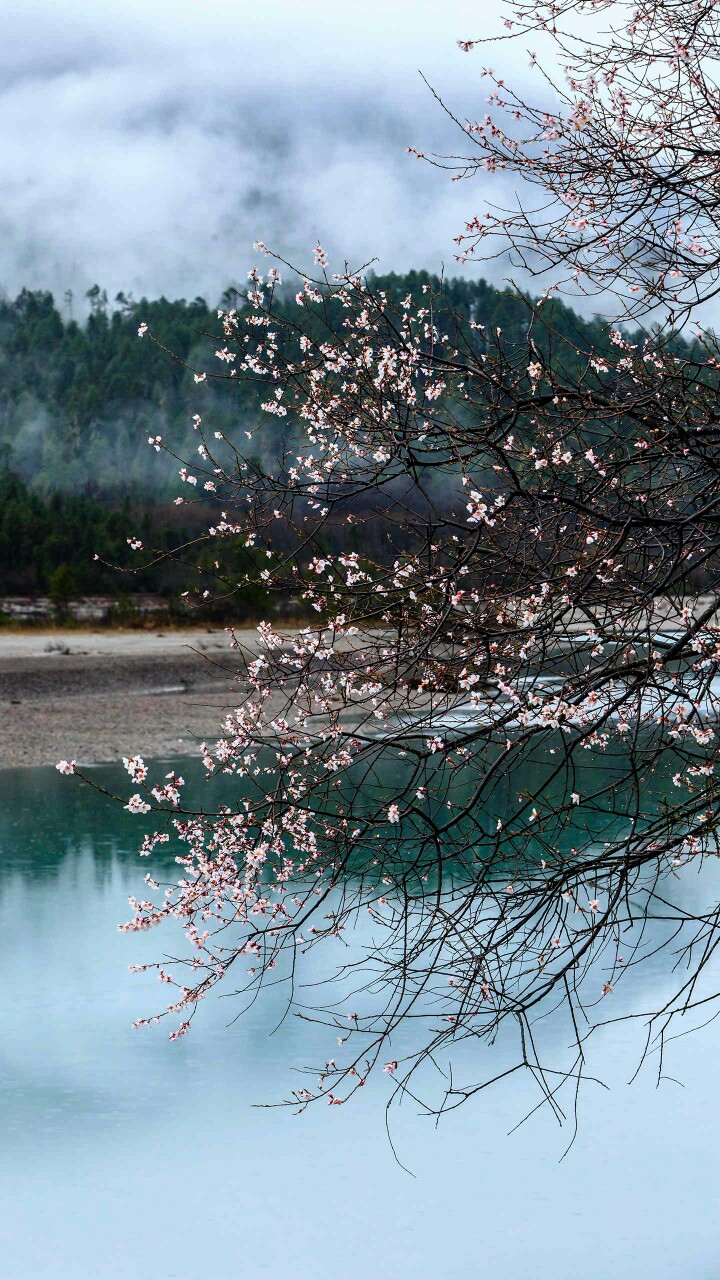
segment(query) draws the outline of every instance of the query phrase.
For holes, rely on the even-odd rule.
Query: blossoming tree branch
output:
[[[185,500],[210,503],[209,540],[231,539],[253,554],[246,579],[209,579],[208,590],[230,592],[251,579],[299,603],[309,623],[298,628],[263,622],[253,645],[234,642],[239,693],[217,740],[202,747],[208,774],[228,775],[226,805],[189,805],[179,776],[152,779],[139,756],[125,761],[133,790],[125,805],[151,824],[140,851],[149,858],[168,845],[181,875],[166,886],[151,870],[127,931],[176,922],[190,953],[156,968],[173,992],[160,1014],[175,1038],[188,1032],[200,1002],[218,984],[247,1000],[279,985],[289,1008],[327,1023],[332,1056],[290,1100],[346,1104],[376,1068],[387,1073],[389,1096],[410,1092],[437,1112],[460,1104],[498,1076],[527,1067],[558,1114],[560,1084],[576,1087],[588,1070],[588,1034],[613,1016],[618,986],[636,990],[645,1046],[660,1049],[680,1014],[702,1020],[718,1009],[709,966],[720,935],[718,905],[711,892],[684,891],[717,846],[720,799],[717,794],[720,538],[718,348],[692,317],[715,296],[720,278],[718,16],[712,2],[512,3],[492,57],[502,60],[506,40],[550,44],[554,70],[536,74],[537,102],[529,104],[479,61],[489,101],[480,119],[458,122],[467,155],[423,157],[458,179],[515,181],[516,206],[470,216],[456,243],[462,260],[502,256],[536,280],[522,344],[451,313],[441,290],[394,298],[361,272],[334,269],[318,246],[313,270],[298,278],[294,312],[285,307],[288,268],[262,246],[243,305],[219,314],[218,366],[195,377],[253,380],[264,388],[260,426],[283,442],[272,468],[197,417],[198,457],[182,461]],[[592,298],[609,321],[602,352],[554,332],[553,296]],[[667,958],[662,983],[639,986],[642,965]],[[484,60],[489,44],[461,40],[467,56]]]

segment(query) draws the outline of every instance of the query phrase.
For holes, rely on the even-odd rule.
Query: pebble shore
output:
[[[225,709],[237,705],[242,694],[234,675],[234,656],[225,631],[191,630],[166,632],[34,632],[0,634],[0,768],[56,764],[61,758],[76,759],[79,764],[111,761],[135,754],[154,756],[196,754],[201,741],[218,737]],[[244,632],[237,637],[244,643],[253,643],[255,632]]]

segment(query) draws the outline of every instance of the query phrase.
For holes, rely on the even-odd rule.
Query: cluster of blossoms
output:
[[[125,808],[163,816],[142,845],[143,856],[173,854],[181,876],[164,885],[148,875],[148,898],[134,901],[128,933],[174,919],[185,933],[191,954],[157,973],[173,986],[173,1038],[187,1033],[197,1004],[229,973],[243,991],[285,982],[291,1004],[309,952],[322,946],[344,974],[352,950],[352,1002],[343,978],[321,1014],[338,1034],[338,1053],[293,1101],[345,1103],[378,1063],[402,1091],[418,1066],[466,1039],[492,1041],[505,1020],[520,1030],[520,1060],[542,1078],[533,1018],[559,1000],[573,1037],[641,954],[656,904],[665,921],[672,910],[664,880],[715,852],[720,806],[714,779],[718,751],[716,679],[720,673],[717,389],[720,354],[709,339],[683,346],[673,328],[687,298],[714,269],[713,210],[717,182],[697,141],[697,126],[710,130],[708,98],[694,122],[691,190],[658,176],[658,139],[677,138],[682,156],[706,67],[712,11],[671,2],[646,5],[608,49],[583,53],[555,113],[528,108],[495,78],[491,115],[469,128],[478,152],[462,171],[510,169],[551,195],[557,214],[537,232],[524,211],[470,221],[459,241],[465,257],[498,234],[588,291],[618,288],[626,319],[644,298],[669,305],[669,329],[643,338],[615,326],[599,350],[556,326],[551,291],[529,311],[526,332],[513,340],[452,309],[442,288],[427,282],[403,299],[348,270],[332,273],[323,248],[288,300],[279,291],[279,269],[252,270],[244,305],[219,313],[218,372],[196,371],[196,378],[250,379],[263,385],[251,457],[195,417],[200,462],[180,477],[214,506],[206,535],[215,547],[228,538],[249,554],[244,576],[208,569],[226,591],[251,583],[298,603],[311,626],[260,625],[253,643],[231,636],[242,693],[202,753],[206,769],[227,784],[222,805],[186,807],[182,779],[172,774],[153,784],[140,757],[124,761],[135,791]],[[538,5],[514,4],[510,30],[559,29],[567,4]],[[692,969],[694,941],[717,928],[714,912],[683,906],[676,914]],[[645,108],[654,65],[647,31],[657,34],[660,63],[651,115]],[[439,1106],[453,1106],[479,1087],[454,1078]],[[666,51],[690,98],[667,91]],[[668,232],[671,200],[689,206]],[[688,8],[703,10],[689,38]]]

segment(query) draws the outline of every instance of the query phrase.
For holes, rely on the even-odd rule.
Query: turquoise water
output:
[[[276,1280],[474,1279],[515,1280],[547,1274],[557,1280],[651,1277],[656,1280],[708,1280],[720,1271],[720,1108],[716,1099],[720,1023],[676,1043],[668,1070],[683,1082],[656,1085],[652,1065],[628,1088],[638,1043],[627,1025],[602,1034],[595,1059],[611,1091],[589,1086],[581,1106],[580,1136],[561,1162],[570,1134],[543,1111],[506,1136],[535,1099],[529,1083],[516,1078],[442,1121],[438,1129],[405,1104],[392,1118],[393,1143],[410,1176],[395,1161],[385,1130],[386,1077],[361,1092],[350,1107],[312,1109],[302,1117],[253,1105],[281,1100],[298,1081],[289,1068],[323,1057],[328,1033],[294,1018],[277,1027],[282,997],[261,1003],[235,1024],[230,1001],[207,1002],[192,1034],[172,1045],[162,1028],[131,1030],[132,1019],[157,1009],[163,992],[150,976],[130,976],[127,965],[159,955],[164,937],[119,935],[129,893],[139,893],[147,866],[134,852],[143,823],[51,769],[0,773],[0,931],[3,959],[0,1055],[0,1276],[9,1280],[95,1280],[131,1276],[141,1280],[227,1280],[266,1275]],[[646,998],[648,984],[666,981],[660,968],[644,972],[642,989],[616,994],[616,1012]],[[121,774],[104,768],[95,775],[111,785]]]

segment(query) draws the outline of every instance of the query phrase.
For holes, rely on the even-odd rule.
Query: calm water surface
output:
[[[611,1090],[586,1093],[579,1137],[562,1163],[569,1135],[544,1112],[507,1137],[533,1095],[517,1078],[444,1121],[438,1129],[406,1107],[395,1113],[392,1138],[412,1177],[395,1163],[385,1132],[384,1077],[347,1108],[318,1107],[301,1117],[252,1105],[281,1099],[295,1083],[289,1064],[320,1060],[328,1034],[295,1019],[275,1031],[279,1004],[263,1003],[234,1026],[229,1002],[213,1000],[189,1037],[172,1045],[161,1028],[132,1032],[132,1019],[160,1007],[157,982],[128,974],[127,964],[158,955],[162,938],[118,935],[129,893],[140,891],[147,864],[134,855],[140,823],[53,770],[0,772],[0,930],[3,971],[0,1052],[0,1277],[4,1280],[99,1280],[130,1276],[142,1280],[227,1280],[266,1275],[276,1280],[387,1280],[516,1280],[545,1275],[557,1280],[714,1280],[720,1273],[720,1024],[677,1043],[671,1069],[683,1082],[656,1087],[650,1070],[630,1090],[625,1083],[635,1062],[627,1028],[606,1036],[598,1054]],[[647,991],[613,996],[629,1005]],[[97,770],[102,781],[120,778],[116,770]],[[662,984],[660,972],[643,980]]]

